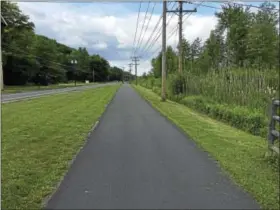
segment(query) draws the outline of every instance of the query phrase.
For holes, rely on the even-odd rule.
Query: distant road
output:
[[[57,89],[53,89],[36,91],[30,91],[21,93],[3,94],[2,94],[1,98],[1,102],[4,103],[6,103],[16,101],[23,100],[31,98],[35,98],[40,97],[46,95],[55,94],[73,91],[78,91],[87,89],[100,87],[110,85],[117,84],[114,82],[112,83],[99,84],[80,86],[74,87],[70,87]]]

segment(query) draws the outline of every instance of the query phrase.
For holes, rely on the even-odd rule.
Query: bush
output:
[[[205,98],[201,96],[189,96],[191,97],[186,97],[181,100],[180,103],[197,110],[203,113],[207,114],[216,119],[227,123],[237,128],[258,136],[266,137],[268,132],[267,128],[268,124],[268,119],[262,114],[260,110],[252,109],[240,106],[232,106],[224,104],[219,104],[215,102]]]
[[[184,76],[178,75],[172,75],[170,79],[169,78],[168,86],[168,90],[170,90],[171,95],[175,95],[174,96],[178,95],[185,94],[186,90],[185,89],[186,85],[185,87],[185,80]]]

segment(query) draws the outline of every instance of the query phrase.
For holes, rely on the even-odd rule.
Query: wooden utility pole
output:
[[[165,101],[166,99],[166,18],[167,6],[167,2],[164,0],[163,3],[163,7],[162,24],[162,86],[161,97],[162,101]]]
[[[132,59],[133,63],[134,61],[135,68],[135,72],[136,86],[137,84],[137,65],[140,65],[137,63],[139,60],[139,56],[133,56]]]
[[[3,51],[1,48],[0,57],[0,79],[1,85],[0,83],[1,91],[4,90],[4,86],[3,71],[2,56]],[[1,27],[4,28],[7,26],[8,26],[8,25],[6,21],[2,15],[1,16]]]
[[[181,1],[179,1],[179,22],[178,20],[179,24],[179,66],[178,64],[179,69],[179,73],[182,73],[182,68],[183,62],[182,64],[183,59],[182,48],[182,24],[183,20],[182,22],[183,12],[183,2]]]
[[[4,88],[4,86],[3,73],[2,58],[2,51],[1,49],[0,56],[0,74],[1,88],[1,92]]]
[[[122,67],[123,71],[122,69],[122,83],[124,83],[124,77],[125,67]]]
[[[179,62],[179,73],[182,73],[183,65],[183,52],[182,39],[183,27],[182,29],[183,22],[182,17],[183,19],[183,13],[186,13],[197,12],[197,11],[196,7],[194,10],[183,10],[183,1],[178,1],[179,7],[177,10],[170,10],[166,11],[169,12],[174,13],[179,15],[179,21],[178,19],[179,29],[179,60],[178,58]]]
[[[130,63],[128,64],[129,66],[129,71],[130,75],[129,76],[129,82],[131,82],[131,78],[132,66],[134,64]]]
[[[95,77],[94,72],[94,68],[92,71],[93,81],[94,84],[94,78],[95,80],[94,75]]]

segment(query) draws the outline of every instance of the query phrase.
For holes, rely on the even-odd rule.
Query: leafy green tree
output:
[[[32,71],[34,63],[34,59],[24,56],[24,54],[30,54],[30,46],[34,37],[34,24],[30,21],[28,16],[24,15],[18,7],[17,4],[7,1],[3,1],[1,4],[1,14],[5,19],[8,25],[1,27],[1,32],[2,58],[4,75],[4,84],[24,84],[28,81],[29,75],[32,75]],[[21,68],[20,70],[17,64],[20,64]]]
[[[249,40],[247,46],[248,50],[247,51],[248,63],[259,67],[270,68],[270,69],[274,66],[278,66],[279,64],[278,49],[279,51],[279,37],[277,29],[278,21],[278,17],[276,12],[272,9],[275,9],[275,5],[268,2],[266,2],[260,5],[261,9],[257,13],[253,15],[253,19],[251,27],[249,29],[249,34],[248,36]]]
[[[152,59],[151,64],[152,68],[151,72],[152,71],[155,77],[156,78],[161,77],[161,67],[162,53],[160,52],[157,57]]]
[[[93,71],[94,69],[94,73],[95,81],[97,81],[104,82],[109,80],[109,74],[110,66],[107,60],[103,58],[99,55],[93,55],[91,56],[90,57],[90,62],[89,60],[90,70]]]
[[[226,53],[226,57],[231,60],[228,62],[234,65],[243,67],[247,55],[246,51],[248,39],[248,34],[249,28],[251,24],[252,15],[248,6],[244,9],[242,5],[229,3],[229,4],[222,6],[222,11],[215,14],[218,18],[218,25],[217,30],[222,34],[226,31],[226,47],[227,45]]]
[[[120,81],[122,80],[122,76],[123,70],[115,66],[113,67],[111,67],[109,73],[110,82],[111,81]]]
[[[65,82],[75,80],[80,81],[89,80],[93,80],[93,70],[94,68],[96,81],[107,81],[109,77],[110,66],[107,60],[97,55],[90,56],[86,48],[82,47],[75,49],[62,44],[53,39],[40,35],[36,35],[34,32],[34,24],[30,21],[28,16],[22,13],[17,4],[7,1],[3,1],[1,4],[1,12],[9,26],[1,27],[2,55],[4,74],[4,83],[7,85],[23,85],[29,82],[44,85],[51,83]],[[70,60],[77,60],[77,64],[72,64]]]
[[[168,45],[166,52],[166,59],[167,71],[167,75],[171,73],[174,73],[178,71],[178,61],[177,56],[175,52],[170,45],[169,47]]]
[[[189,42],[184,38],[182,40],[182,46],[183,62],[184,71],[189,70],[191,67],[191,46]],[[179,46],[177,46],[177,50],[179,51]]]

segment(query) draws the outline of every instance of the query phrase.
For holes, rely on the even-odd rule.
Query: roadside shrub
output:
[[[179,102],[189,107],[209,115],[214,118],[229,124],[232,126],[255,135],[265,137],[267,136],[267,132],[268,120],[259,110],[246,108],[241,106],[232,106],[225,104],[219,104],[215,102],[205,98],[201,96],[189,96],[191,97],[186,97]]]
[[[172,75],[169,80],[168,85],[170,92],[172,95],[176,95],[185,94],[185,80],[184,76],[178,75]]]

